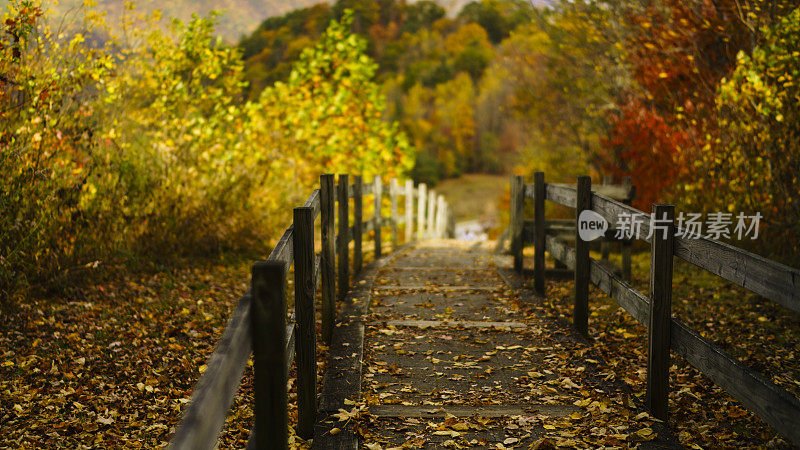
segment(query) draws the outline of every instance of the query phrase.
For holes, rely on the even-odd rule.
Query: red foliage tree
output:
[[[687,172],[684,154],[681,150],[689,145],[689,138],[686,132],[670,125],[658,112],[639,101],[633,101],[624,105],[614,118],[613,125],[608,136],[602,143],[607,153],[601,156],[600,164],[604,173],[618,177],[631,176],[636,192],[634,206],[644,211],[650,211],[652,204],[665,201],[671,190]]]

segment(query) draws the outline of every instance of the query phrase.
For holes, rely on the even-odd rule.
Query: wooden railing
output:
[[[543,229],[549,234],[563,240],[572,241],[575,237],[575,221],[571,219],[560,219],[546,220],[536,217],[532,220],[526,220],[523,216],[523,202],[519,202],[511,209],[511,225],[504,232],[498,242],[496,252],[501,252],[505,246],[504,239],[517,243],[510,250],[514,257],[514,266],[516,271],[524,271],[522,263],[522,247],[519,243],[534,243],[537,226]],[[623,279],[629,282],[631,275],[631,251],[632,239],[616,238],[614,229],[609,229],[604,236],[599,239],[601,259],[609,268],[614,266],[608,261],[612,242],[619,244],[621,263],[619,270]],[[629,205],[635,197],[636,190],[632,185],[630,177],[624,177],[621,184],[613,185],[611,177],[603,177],[603,184],[592,187],[592,192],[621,202]],[[573,271],[566,268],[560,261],[556,260],[556,267],[552,269],[545,269],[543,264],[536,265],[537,270],[543,270],[547,273],[538,274],[534,277],[536,281],[534,288],[539,294],[544,295],[544,275],[558,279],[573,278]],[[521,178],[514,177],[510,187],[512,199],[519,191],[525,199],[533,199],[537,185],[523,185]],[[512,235],[518,238],[512,239]]]
[[[683,237],[674,224],[674,207],[670,205],[654,205],[655,218],[667,217],[669,227],[655,227],[650,238],[649,215],[632,207],[592,191],[590,176],[578,177],[576,187],[544,183],[544,174],[539,172],[534,175],[534,185],[525,185],[521,176],[511,178],[512,246],[515,251],[515,269],[522,266],[522,248],[526,243],[534,243],[534,284],[545,289],[544,252],[573,269],[575,284],[573,320],[575,326],[582,334],[587,334],[589,312],[588,285],[590,281],[611,297],[636,320],[648,329],[647,406],[655,417],[666,421],[668,413],[670,349],[712,380],[794,444],[800,445],[800,401],[793,395],[744,365],[671,315],[672,266],[673,256],[682,259],[794,311],[800,312],[800,271],[721,242],[709,239]],[[650,295],[640,293],[598,261],[589,257],[588,243],[578,237],[577,218],[583,210],[593,210],[613,225],[623,213],[643,219],[634,237],[651,242]],[[544,224],[545,199],[575,209],[575,249],[549,234]],[[525,198],[533,198],[535,222],[532,242],[523,240],[522,223]]]
[[[382,250],[382,228],[389,227],[392,250],[398,246],[399,224],[405,224],[405,241],[427,238],[453,237],[452,213],[445,199],[421,183],[416,189],[409,179],[401,189],[395,178],[385,187],[377,175],[372,183],[364,184],[361,176],[355,176],[351,185],[347,174],[339,175],[337,188],[332,173],[320,176],[320,188],[314,191],[302,207],[294,208],[293,222],[285,231],[266,261],[253,264],[251,286],[239,301],[225,330],[194,389],[181,421],[170,443],[170,448],[198,450],[216,448],[218,436],[240,384],[243,372],[252,349],[254,370],[255,418],[247,448],[288,448],[287,378],[292,365],[296,362],[298,419],[296,434],[305,439],[312,437],[317,407],[317,370],[315,304],[316,292],[321,279],[321,322],[322,338],[329,343],[333,332],[338,284],[338,298],[343,298],[350,286],[350,243],[353,243],[353,269],[359,273],[363,264],[363,233],[374,232],[374,256],[380,258]],[[286,281],[288,269],[294,263],[294,312],[287,324]],[[362,220],[364,195],[373,195],[375,215],[367,220]],[[321,252],[315,255],[314,222],[320,216]],[[390,208],[389,217],[382,216],[384,192],[388,193]],[[405,215],[398,216],[398,199],[405,196]],[[338,235],[334,231],[337,205],[338,209]],[[353,206],[351,227],[349,207],[350,198]]]

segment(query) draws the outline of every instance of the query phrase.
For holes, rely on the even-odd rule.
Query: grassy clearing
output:
[[[443,181],[433,189],[444,196],[453,209],[455,220],[459,222],[468,220],[497,219],[503,214],[507,214],[508,207],[501,207],[508,204],[508,192],[509,178],[505,175],[467,174],[455,179],[448,179]]]

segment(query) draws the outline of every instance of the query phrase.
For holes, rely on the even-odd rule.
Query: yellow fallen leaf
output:
[[[452,430],[438,430],[433,433],[434,435],[438,435],[456,437],[460,436],[460,433],[456,431]]]
[[[199,373],[201,373],[201,374],[205,372],[207,368],[207,366],[205,363],[198,368]]]
[[[336,435],[337,434],[342,430],[339,428],[333,428],[328,432],[332,435]]]

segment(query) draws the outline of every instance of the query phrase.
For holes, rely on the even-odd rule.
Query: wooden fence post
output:
[[[633,240],[624,240],[621,242],[622,264],[622,277],[624,281],[631,282],[631,249]],[[630,176],[622,178],[622,185],[630,192],[632,185],[632,180]],[[624,203],[630,205],[631,203],[630,199],[623,202]]]
[[[297,370],[297,386],[298,420],[297,435],[305,439],[313,437],[316,414],[316,393],[317,373],[316,350],[316,331],[314,305],[315,290],[314,275],[314,223],[313,208],[309,207],[294,208],[293,235],[295,305],[296,333],[295,350]]]
[[[354,188],[353,207],[354,221],[353,228],[354,252],[353,257],[354,273],[360,273],[363,266],[363,252],[362,248],[363,230],[363,180],[361,175],[354,176],[353,184]]]
[[[513,257],[513,266],[515,271],[521,273],[523,269],[523,244],[522,240],[523,236],[524,212],[524,180],[523,176],[517,175],[512,175],[510,183],[510,220],[511,242],[511,250]]]
[[[330,344],[333,328],[335,297],[335,219],[334,174],[323,174],[320,178],[321,223],[321,273],[322,295],[321,301],[322,315],[322,337],[325,342]]]
[[[601,253],[601,259],[607,261],[609,258],[610,248],[610,244],[605,237],[600,237]],[[606,175],[602,177],[602,185],[611,185],[613,182],[613,177]]]
[[[651,246],[650,298],[650,310],[648,334],[647,392],[646,396],[647,406],[653,416],[666,422],[668,418],[668,402],[669,384],[671,309],[674,239],[674,205],[657,204],[653,206],[654,217],[651,226],[654,230]]]
[[[437,212],[435,229],[436,231],[436,237],[440,239],[444,237],[444,230],[445,208],[445,200],[442,195],[438,195],[437,200]]]
[[[574,277],[575,283],[575,288],[573,318],[574,325],[579,332],[585,336],[588,336],[588,325],[589,309],[588,302],[590,273],[589,242],[583,241],[579,236],[580,227],[579,218],[581,213],[585,210],[591,209],[591,178],[588,176],[579,176],[577,182],[577,192],[575,228],[575,234],[576,256]]]
[[[535,172],[534,177],[534,276],[534,289],[540,295],[545,295],[545,191],[544,172]]]
[[[374,216],[374,236],[375,256],[375,260],[379,259],[382,251],[381,244],[381,233],[382,219],[381,215],[382,195],[382,183],[380,175],[375,175],[374,180],[373,193],[374,191],[374,207],[375,211]]]
[[[391,233],[392,250],[396,249],[398,245],[398,183],[396,177],[390,180],[390,211]]]
[[[412,180],[409,179],[405,181],[405,242],[407,243],[411,242],[413,235],[413,227],[414,215],[413,206],[414,186]]]
[[[338,254],[338,297],[341,301],[344,299],[349,288],[349,199],[348,193],[349,189],[348,174],[340,174],[338,182],[338,246],[337,250]]]
[[[430,190],[428,194],[427,226],[426,224],[428,238],[435,238],[435,226],[434,219],[435,221],[436,203],[436,191]]]
[[[417,240],[424,240],[426,236],[425,230],[425,226],[427,193],[427,187],[425,183],[420,183],[418,187],[418,200],[417,223]]]
[[[452,208],[448,207],[447,222],[447,238],[451,239],[455,239],[455,221],[454,214]]]
[[[288,449],[288,420],[286,360],[286,303],[285,288],[286,269],[284,263],[275,261],[258,261],[252,267],[252,299],[250,317],[251,321],[254,370],[254,382],[255,414],[254,423],[256,448]]]

